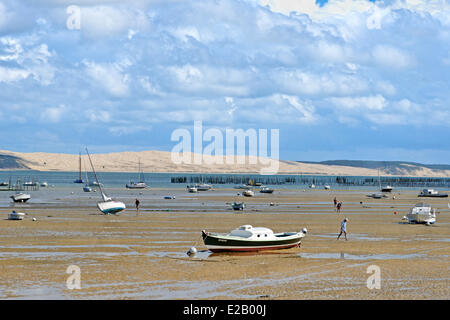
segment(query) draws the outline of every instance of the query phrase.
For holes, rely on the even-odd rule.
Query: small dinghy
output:
[[[164,199],[173,200],[171,199],[176,199],[176,197],[174,196],[164,196]]]
[[[243,225],[227,234],[208,232],[202,229],[202,237],[205,245],[211,252],[236,251],[251,251],[274,250],[290,248],[300,246],[302,238],[306,235],[307,231],[304,227],[301,232],[291,232],[275,233],[270,229],[262,227],[257,227],[255,228],[250,225]]]
[[[28,194],[22,193],[17,193],[9,197],[15,202],[24,203],[30,199],[32,197]]]
[[[254,196],[254,192],[253,191],[248,189],[248,190],[243,191],[243,192],[242,194],[247,197],[252,197]]]
[[[17,212],[14,210],[9,214],[8,215],[8,220],[23,220],[24,216],[25,218],[25,213]]]

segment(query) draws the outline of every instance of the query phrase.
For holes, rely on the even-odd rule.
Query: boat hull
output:
[[[436,218],[434,216],[415,214],[409,214],[407,215],[408,221],[409,223],[414,224],[433,224],[436,222]]]
[[[21,195],[15,195],[11,196],[11,199],[15,202],[20,203],[24,203],[30,199],[31,197],[29,195],[23,194],[19,194]]]
[[[276,240],[262,240],[228,239],[206,232],[202,232],[202,237],[205,245],[210,251],[215,252],[239,252],[252,251],[275,250],[291,248],[300,246],[303,236],[300,234],[296,234],[296,236],[289,236],[284,239]]]
[[[418,197],[425,197],[440,198],[444,198],[448,197],[448,194],[438,194],[432,195],[434,194],[429,195],[419,194]]]
[[[8,220],[23,220],[25,215],[24,213],[10,213],[8,216]]]
[[[126,207],[124,203],[117,201],[106,201],[104,202],[100,202],[97,204],[98,208],[102,213],[107,214],[115,214],[124,210]]]

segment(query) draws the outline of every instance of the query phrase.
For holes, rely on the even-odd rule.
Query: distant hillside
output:
[[[450,165],[444,164],[424,164],[412,162],[402,161],[380,161],[358,160],[329,160],[325,161],[318,162],[304,161],[297,161],[303,163],[317,164],[328,165],[334,165],[352,167],[358,168],[375,169],[380,169],[380,171],[387,174],[398,175],[404,175],[411,172],[425,168],[438,171],[443,170],[450,170]]]
[[[149,150],[137,152],[119,152],[103,154],[91,154],[92,161],[97,171],[110,172],[137,172],[139,162],[144,172],[168,172],[173,173],[177,172],[192,173],[261,173],[263,168],[268,168],[268,159],[261,159],[245,156],[237,156],[233,164],[227,164],[223,157],[207,155],[203,155],[203,161],[199,164],[195,164],[194,154],[189,154],[190,163],[179,163],[172,160],[172,152]],[[381,176],[441,177],[450,177],[450,165],[425,165],[417,163],[396,161],[361,161],[343,160],[316,162],[290,161],[281,160],[269,165],[280,174],[324,175],[343,176],[378,176],[378,169]],[[0,170],[25,170],[77,172],[79,168],[79,154],[61,154],[37,152],[33,153],[22,153],[4,150],[0,150]],[[91,169],[86,155],[82,153],[82,171]]]
[[[24,165],[23,165],[21,161],[22,159],[18,157],[10,155],[6,155],[0,154],[0,169],[27,169],[29,168]]]

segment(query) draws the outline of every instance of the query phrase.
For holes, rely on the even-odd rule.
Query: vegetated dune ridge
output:
[[[102,154],[92,154],[91,158],[96,170],[100,172],[137,172],[139,160],[143,172],[218,173],[261,173],[261,169],[270,167],[269,159],[244,156],[236,156],[231,164],[227,164],[225,157],[221,157],[223,164],[217,163],[218,156],[203,155],[201,164],[194,164],[194,154],[190,153],[191,164],[187,163],[178,164],[173,161],[171,152],[159,151],[142,151],[140,152],[122,152]],[[62,154],[38,152],[34,153],[23,153],[0,150],[0,157],[8,157],[7,165],[0,166],[0,170],[21,170],[25,169],[43,171],[79,171],[78,154]],[[277,174],[300,174],[323,175],[368,176],[377,176],[379,170],[368,168],[334,165],[328,165],[279,160]],[[380,174],[386,176],[446,177],[450,177],[450,170],[441,170],[409,165],[395,171],[380,169]],[[82,170],[91,170],[88,158],[85,153],[82,157]],[[11,158],[15,160],[15,165],[11,165]]]

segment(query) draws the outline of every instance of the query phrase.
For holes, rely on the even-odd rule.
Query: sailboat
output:
[[[83,186],[83,191],[86,192],[92,192],[92,188],[89,185],[89,181],[88,177],[87,170],[85,171],[86,179],[86,183],[84,187]]]
[[[143,174],[141,170],[140,164],[140,160],[139,158],[138,167],[139,176],[138,178],[139,182],[130,181],[127,185],[126,183],[126,188],[131,189],[143,189],[147,187],[146,183],[145,183],[143,178]]]
[[[86,150],[92,169],[97,183],[100,190],[101,196],[103,201],[97,203],[97,206],[100,211],[105,214],[115,214],[125,209],[126,209],[126,207],[124,203],[119,201],[116,201],[106,195],[101,186],[102,186],[99,182],[93,165],[87,148],[86,149]]]
[[[380,178],[379,169],[378,170],[378,178],[379,192],[377,193],[368,194],[367,197],[370,197],[375,199],[379,199],[387,197],[387,196],[381,193],[382,189],[381,186],[381,182]]]
[[[74,179],[74,183],[84,183],[82,179],[81,166],[81,151],[79,154],[79,178],[75,180]]]

